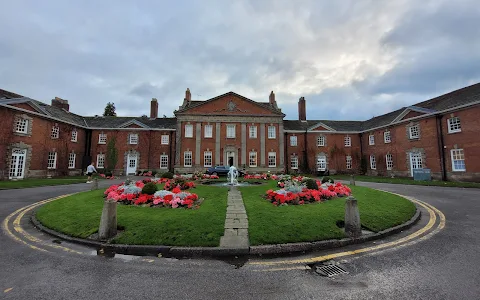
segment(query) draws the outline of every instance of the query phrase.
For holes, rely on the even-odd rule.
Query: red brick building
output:
[[[83,117],[70,112],[67,100],[55,98],[50,105],[0,89],[0,117],[4,125],[0,131],[0,179],[80,174],[93,159],[99,170],[108,168],[118,174],[131,174],[138,170],[148,170],[184,172],[202,171],[211,166],[232,164],[250,172],[307,172],[352,173],[365,172],[372,175],[411,177],[414,169],[430,169],[433,177],[439,179],[480,181],[480,120],[480,83],[364,121],[306,120],[306,100],[302,97],[299,101],[299,120],[285,120],[272,91],[267,102],[257,102],[240,95],[230,92],[204,101],[192,100],[188,88],[182,104],[175,112],[175,118],[158,118],[158,101],[152,99],[150,117]],[[116,162],[109,159],[112,148],[116,150]]]

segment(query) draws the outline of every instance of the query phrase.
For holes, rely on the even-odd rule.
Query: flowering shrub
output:
[[[116,202],[128,205],[139,205],[157,207],[166,207],[177,208],[181,207],[186,208],[196,208],[199,206],[198,197],[196,194],[186,192],[177,187],[173,188],[172,191],[163,190],[155,192],[153,195],[149,195],[141,193],[144,184],[141,180],[136,182],[124,183],[120,185],[111,185],[104,193],[104,195],[107,199],[116,201]]]
[[[278,182],[281,183],[286,187],[275,191],[269,189],[266,193],[265,198],[275,205],[284,205],[288,204],[295,205],[301,205],[307,203],[320,202],[337,197],[349,196],[352,192],[348,186],[338,183],[334,185],[330,185],[326,188],[322,188],[318,181],[317,183],[319,187],[318,189],[308,189],[297,180],[297,182],[290,181]]]
[[[104,174],[99,174],[100,177],[107,179],[112,179],[110,180],[115,179],[116,179],[115,176],[111,175],[113,176],[107,176]]]
[[[177,179],[170,180],[165,182],[164,189],[164,190],[168,190],[171,191],[175,188],[179,188],[181,190],[185,190],[193,188],[195,188],[195,183],[192,181],[186,181],[185,179],[181,178],[175,178]]]

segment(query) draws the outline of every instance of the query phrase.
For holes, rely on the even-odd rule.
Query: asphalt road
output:
[[[395,185],[390,184],[358,183],[367,186],[382,189],[417,198],[434,206],[446,215],[446,227],[432,238],[404,247],[366,256],[346,258],[343,262],[345,268],[351,273],[331,279],[319,276],[313,272],[296,268],[264,272],[247,265],[238,268],[224,261],[192,259],[182,260],[163,258],[157,258],[147,261],[141,258],[109,258],[93,255],[77,255],[69,253],[51,252],[45,253],[32,249],[8,236],[2,231],[0,235],[0,299],[224,299],[480,299],[480,189],[470,189]],[[14,211],[29,204],[55,196],[90,189],[88,184],[0,191],[0,221],[4,219]],[[100,182],[103,186],[113,182]]]

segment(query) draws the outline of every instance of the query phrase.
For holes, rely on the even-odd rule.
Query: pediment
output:
[[[130,120],[120,125],[119,128],[149,128],[148,126],[144,124],[139,121],[135,120]]]
[[[320,122],[309,128],[308,127],[308,131],[335,131],[334,129],[328,126],[321,122]]]
[[[405,120],[424,115],[425,115],[436,112],[433,110],[427,109],[419,107],[413,106],[411,106],[406,108],[391,122],[393,123]]]
[[[261,116],[283,116],[283,113],[268,103],[257,102],[232,92],[230,92],[205,101],[197,101],[188,105],[183,109],[177,112],[177,114],[198,115],[241,115],[250,116],[254,115]]]

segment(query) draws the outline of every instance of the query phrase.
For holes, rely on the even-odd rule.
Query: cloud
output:
[[[480,78],[479,11],[475,1],[424,1],[421,5],[412,0],[384,1],[327,1],[305,0],[300,3],[284,0],[216,1],[183,0],[174,2],[154,1],[133,2],[103,1],[62,2],[10,1],[0,10],[0,87],[46,102],[56,96],[68,99],[74,112],[85,115],[100,114],[107,102],[115,102],[119,115],[148,115],[150,98],[159,99],[160,114],[171,116],[182,102],[185,89],[189,87],[194,99],[207,99],[232,90],[256,101],[267,101],[271,90],[275,91],[280,106],[289,119],[297,118],[297,101],[300,96],[306,96],[309,119],[362,120],[477,82]]]

